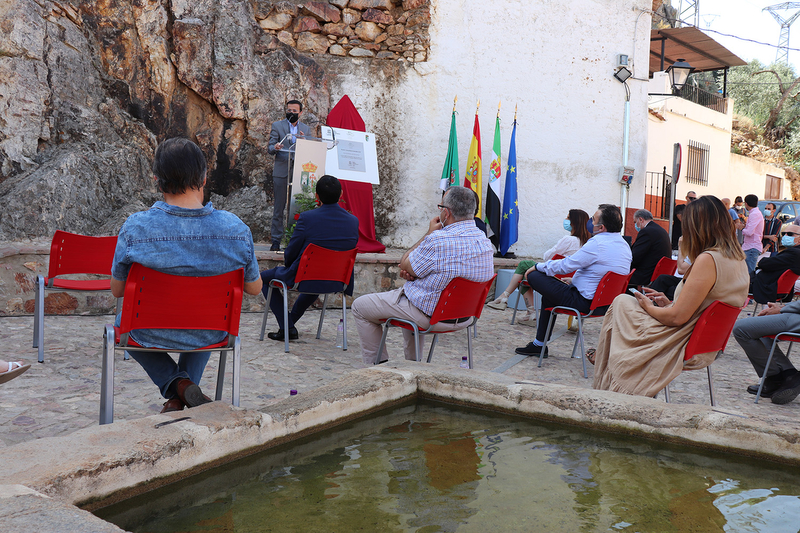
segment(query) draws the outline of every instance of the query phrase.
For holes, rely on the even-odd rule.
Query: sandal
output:
[[[8,361],[8,371],[0,373],[0,383],[4,383],[9,381],[20,375],[26,371],[30,368],[29,364],[24,365],[19,362]]]
[[[593,365],[595,365],[595,361],[596,351],[594,348],[591,348],[586,351],[586,359]]]

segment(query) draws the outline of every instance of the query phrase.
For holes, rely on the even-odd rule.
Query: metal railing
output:
[[[655,172],[647,171],[645,181],[645,200],[644,205],[647,210],[651,212],[654,218],[669,219],[671,213],[670,204],[672,193],[672,177],[666,173],[666,167],[660,172]]]
[[[727,98],[724,98],[718,94],[706,91],[696,86],[686,84],[681,90],[679,94],[681,98],[691,101],[695,103],[714,110],[724,114],[727,112]]]

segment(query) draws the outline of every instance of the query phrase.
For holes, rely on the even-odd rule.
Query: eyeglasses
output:
[[[440,209],[449,209],[449,207],[439,204],[436,206]]]
[[[786,236],[796,237],[796,236],[800,235],[800,234],[792,232],[784,232],[783,235]]]
[[[691,202],[696,200],[698,198],[696,197],[688,197],[688,201]]]

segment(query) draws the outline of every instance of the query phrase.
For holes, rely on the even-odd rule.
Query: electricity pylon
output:
[[[782,11],[800,9],[800,2],[785,2],[783,3],[765,7],[762,11],[768,11],[778,22],[781,26],[779,41],[776,57],[776,63],[782,63],[789,64],[788,54],[789,50],[789,40],[790,26],[800,15],[800,11],[796,12],[786,19],[777,12]]]

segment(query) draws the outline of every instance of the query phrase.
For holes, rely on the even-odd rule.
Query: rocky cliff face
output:
[[[209,161],[207,197],[237,213],[250,225],[257,240],[266,240],[270,215],[272,157],[266,152],[271,122],[282,118],[284,102],[295,97],[305,103],[303,121],[316,127],[341,94],[338,83],[349,74],[376,80],[394,80],[403,76],[405,62],[426,59],[428,3],[415,0],[350,1],[310,2],[310,8],[297,3],[236,0],[94,0],[71,3],[42,0],[0,0],[0,241],[50,236],[57,228],[87,234],[114,234],[128,215],[147,206],[159,197],[148,169],[158,142],[172,136],[189,136],[201,146]],[[360,48],[377,54],[386,46],[385,60],[338,57],[340,49],[356,57]],[[384,221],[378,220],[379,231],[391,221],[390,212]],[[282,23],[298,32],[288,38]],[[408,21],[414,28],[399,27],[399,21]],[[398,48],[389,51],[387,41]],[[392,175],[391,167],[380,171]],[[369,46],[359,45],[369,37]]]

